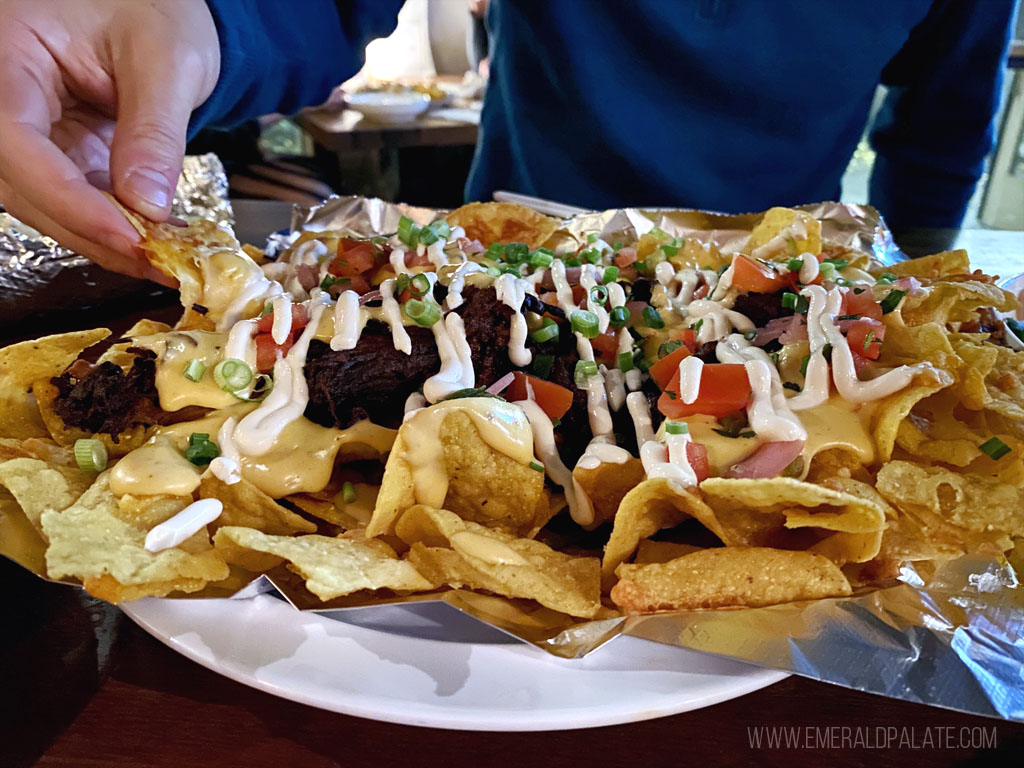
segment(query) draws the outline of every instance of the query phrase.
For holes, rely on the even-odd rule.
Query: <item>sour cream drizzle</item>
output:
[[[291,297],[286,293],[276,297],[273,301],[273,318],[271,336],[275,344],[282,345],[290,335],[292,327],[292,301]]]
[[[423,392],[427,400],[433,403],[454,392],[464,389],[469,389],[475,387],[475,376],[470,348],[466,339],[464,324],[461,317],[455,312],[451,312],[432,326],[441,362],[441,370],[424,383]]]
[[[497,299],[501,301],[513,311],[508,348],[509,358],[514,365],[521,367],[529,365],[532,360],[532,353],[525,346],[528,333],[527,322],[522,311],[522,307],[527,291],[527,282],[510,274],[502,274],[494,282],[494,288]]]
[[[393,295],[396,279],[387,279],[381,283],[379,288],[382,298],[381,313],[391,329],[394,347],[408,355],[412,352],[411,340],[403,325],[401,307]]]
[[[554,483],[562,488],[573,520],[582,525],[591,525],[594,518],[593,508],[589,499],[573,476],[572,472],[563,463],[558,452],[554,436],[552,422],[536,402],[528,399],[514,403],[524,410],[529,421],[533,433],[535,453],[545,468],[546,474]]]
[[[678,368],[680,377],[680,399],[685,404],[691,404],[696,401],[699,394],[704,361],[694,355],[689,355],[681,361]]]
[[[144,545],[146,550],[153,553],[178,546],[220,516],[224,507],[220,500],[212,498],[204,498],[189,505],[169,519],[151,529],[146,536]]]
[[[334,332],[330,342],[330,348],[335,351],[353,349],[357,343],[367,319],[367,312],[359,305],[359,296],[354,290],[346,290],[341,293],[334,308]]]

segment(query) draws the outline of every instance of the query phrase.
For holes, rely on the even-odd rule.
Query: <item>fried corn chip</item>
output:
[[[51,437],[61,446],[72,447],[78,439],[97,439],[103,443],[110,457],[119,458],[141,446],[147,441],[154,429],[137,423],[115,437],[105,433],[94,433],[75,427],[70,427],[64,424],[63,420],[55,410],[55,403],[60,391],[48,380],[38,380],[31,386],[41,418]]]
[[[891,457],[901,429],[907,422],[908,416],[917,404],[949,386],[951,379],[946,379],[944,383],[937,383],[933,385],[919,385],[906,388],[880,400],[872,416],[872,432],[879,461],[888,461]]]
[[[174,591],[188,592],[200,590],[206,583],[227,578],[229,571],[222,558],[214,551],[205,528],[176,547],[153,553],[144,548],[145,538],[151,525],[180,511],[188,501],[169,502],[167,498],[154,498],[151,513],[136,508],[132,517],[124,513],[109,486],[109,473],[103,473],[75,503],[63,511],[45,511],[41,518],[43,531],[50,541],[45,557],[50,578],[78,577],[90,593],[112,602],[147,596],[162,596]]]
[[[920,278],[936,279],[953,274],[967,274],[970,269],[967,251],[959,249],[903,261],[888,265],[881,269],[874,271],[880,274],[885,271],[899,277],[912,276]]]
[[[595,468],[583,468],[578,465],[573,470],[573,477],[592,504],[594,513],[593,527],[613,519],[627,493],[641,483],[646,476],[640,459],[631,457],[623,463],[614,463],[602,462]]]
[[[931,283],[915,294],[908,295],[903,301],[901,313],[907,325],[916,325],[927,322],[936,322],[942,325],[970,321],[978,318],[977,310],[983,307],[992,307],[1000,311],[1009,311],[1017,307],[1017,302],[1012,294],[989,282],[981,280],[938,280]]]
[[[106,329],[91,330],[48,336],[0,348],[0,436],[14,438],[29,438],[48,437],[49,433],[41,418],[35,399],[30,391],[33,383],[41,379],[46,380],[63,372],[83,351],[109,336],[110,331]]]
[[[676,491],[669,481],[659,478],[646,480],[635,487],[624,497],[615,518],[611,535],[605,547],[602,563],[602,573],[606,584],[612,577],[619,564],[629,559],[636,550],[641,541],[650,537],[662,529],[672,527],[690,518],[695,518],[721,539],[724,534],[713,512],[695,491]]]
[[[323,601],[365,590],[422,591],[433,589],[434,585],[418,573],[411,563],[401,560],[384,542],[341,537],[335,538],[317,535],[307,535],[295,537],[267,535],[251,528],[228,526],[218,529],[214,539],[218,551],[225,551],[232,557],[236,547],[265,554],[290,563],[290,567],[305,578],[307,589]]]
[[[984,476],[960,473],[936,466],[924,466],[904,461],[893,461],[884,465],[878,472],[876,486],[881,495],[902,512],[910,513],[925,521],[938,519],[972,534],[990,534],[1000,540],[999,548],[1009,548],[1009,537],[1024,535],[1024,489],[999,482]]]
[[[531,537],[550,517],[552,510],[544,490],[544,475],[528,466],[533,454],[532,432],[524,413],[517,406],[490,398],[466,398],[442,402],[422,410],[403,423],[388,459],[380,491],[366,535],[373,537],[390,533],[400,514],[415,503],[424,503],[449,509],[465,519]],[[509,457],[503,450],[517,453],[516,458]]]
[[[534,249],[542,246],[561,225],[560,220],[540,214],[527,207],[511,203],[501,203],[495,202],[481,203],[477,202],[467,204],[451,212],[447,217],[447,221],[452,227],[461,226],[465,231],[468,238],[477,240],[486,247],[495,242],[501,243],[522,242]]]
[[[33,526],[42,534],[41,517],[44,512],[53,510],[58,511],[65,509],[77,500],[93,482],[96,477],[77,468],[52,464],[34,458],[18,458],[0,462],[0,484],[10,491]]]
[[[555,551],[538,541],[517,537],[464,520],[453,512],[417,505],[404,512],[396,526],[396,535],[411,548],[407,558],[426,578],[438,584],[484,590],[507,597],[532,599],[544,606],[573,616],[594,617],[600,609],[600,567],[597,558],[575,557]]]
[[[31,458],[40,460],[47,463],[70,467],[76,466],[72,452],[49,438],[29,438],[24,440],[0,437],[0,462],[16,458]]]
[[[766,606],[780,603],[851,595],[851,588],[841,570],[828,558],[813,553],[756,547],[727,547],[701,550],[664,563],[624,564],[617,569],[618,582],[611,592],[612,601],[628,614],[647,614],[662,611]]]
[[[136,354],[126,351],[134,345],[135,338],[170,332],[172,327],[164,323],[143,318],[122,335],[126,341],[114,344],[97,360],[98,365],[104,362],[112,362],[126,370],[130,369],[136,358]]]
[[[314,533],[317,529],[316,524],[285,508],[250,482],[243,478],[236,483],[229,485],[210,473],[204,473],[199,486],[199,497],[204,498],[216,498],[223,503],[223,511],[213,525],[217,527],[226,526],[251,528],[266,534],[283,535],[298,533]]]
[[[988,437],[985,430],[976,429],[956,417],[959,400],[947,389],[919,401],[908,416],[898,424],[896,443],[906,454],[932,462],[941,462],[960,467],[966,467],[984,455],[979,447]],[[891,458],[891,454],[881,457],[886,461]]]
[[[354,502],[346,502],[341,492],[327,490],[317,493],[292,494],[287,500],[309,515],[338,526],[348,531],[365,529],[371,518],[379,491],[379,486],[366,483],[357,482],[352,484],[356,497]]]
[[[633,562],[636,564],[665,563],[691,553],[699,551],[705,548],[692,545],[666,541],[659,541],[647,539],[640,543]]]
[[[766,546],[784,549],[810,549],[821,544],[824,539],[832,538],[827,550],[841,563],[869,559],[876,554],[865,549],[865,535],[876,535],[885,528],[885,510],[869,499],[825,486],[782,477],[762,479],[709,478],[701,484],[701,491],[707,503],[713,510],[724,543],[729,546]]]
[[[767,245],[772,252],[779,251],[789,253],[794,256],[807,252],[817,255],[822,251],[821,226],[817,219],[803,211],[780,207],[773,207],[767,211],[752,231],[745,250],[748,254]]]

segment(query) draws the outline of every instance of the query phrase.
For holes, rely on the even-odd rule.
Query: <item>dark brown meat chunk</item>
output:
[[[747,293],[738,295],[731,309],[746,316],[759,328],[764,326],[773,319],[790,316],[793,314],[793,310],[782,306],[782,296],[784,291],[768,294],[756,293]]]
[[[123,432],[136,423],[154,423],[153,415],[157,412],[155,382],[155,364],[153,360],[138,357],[127,372],[113,362],[104,362],[78,378],[69,371],[51,380],[60,393],[54,404],[55,411],[67,426],[80,428],[93,433],[105,433],[115,436]]]

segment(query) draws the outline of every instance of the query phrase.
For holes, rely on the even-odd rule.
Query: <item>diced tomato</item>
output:
[[[876,361],[880,355],[881,342],[885,334],[885,324],[862,318],[851,325],[848,329],[846,335],[851,351],[858,355]]]
[[[695,300],[704,298],[708,295],[709,291],[709,287],[707,283],[702,283],[694,292],[692,298]]]
[[[756,293],[773,293],[785,287],[787,283],[784,277],[770,268],[743,255],[737,255],[732,262],[732,278],[731,285],[741,291]]]
[[[691,353],[696,351],[697,347],[696,334],[693,328],[677,328],[670,331],[670,339],[681,340]]]
[[[856,293],[856,289],[845,291],[844,296],[842,314],[847,315],[857,314],[861,317],[881,321],[882,317],[882,312],[880,304],[876,302],[870,290],[864,289],[860,294]]]
[[[615,361],[618,350],[618,341],[613,330],[590,339],[593,348],[598,356],[608,361]]]
[[[669,419],[679,419],[696,414],[705,414],[719,418],[744,408],[749,398],[751,391],[745,367],[740,364],[706,364],[703,368],[697,400],[691,404],[685,404],[680,397],[679,374],[677,369],[658,401],[658,408]]]
[[[587,291],[582,285],[572,285],[572,294],[573,302],[578,305],[582,305],[587,297]]]
[[[517,371],[514,375],[514,380],[505,391],[504,395],[506,399],[512,402],[522,400],[533,399],[551,420],[562,418],[572,405],[573,397],[572,391],[555,383]]]
[[[370,242],[343,238],[339,240],[337,257],[329,265],[328,270],[332,275],[344,277],[353,277],[369,270],[375,265],[376,259],[374,247]]]
[[[623,268],[627,267],[639,260],[635,247],[622,247],[615,255],[615,263],[618,267]]]
[[[269,333],[261,333],[256,335],[255,339],[257,355],[256,366],[260,372],[268,372],[272,370],[279,354],[284,356],[294,343],[294,335],[290,335],[282,345],[277,345]]]
[[[678,387],[678,367],[680,362],[691,354],[689,348],[684,344],[656,362],[649,368],[649,374],[663,391],[673,379]]]
[[[303,305],[292,304],[291,308],[292,320],[292,330],[303,328],[308,322],[308,317],[306,309]],[[257,332],[262,333],[269,333],[272,329],[274,317],[272,310],[270,313],[260,318],[257,324]]]
[[[697,478],[698,483],[702,482],[710,476],[710,468],[707,451],[706,447],[702,444],[690,441],[686,444],[687,452],[687,459]]]
[[[346,290],[352,290],[361,295],[369,292],[373,289],[367,279],[361,276],[356,276],[351,278],[349,283],[345,287]]]
[[[868,366],[869,366],[872,361],[855,351],[851,349],[855,370],[858,375]]]

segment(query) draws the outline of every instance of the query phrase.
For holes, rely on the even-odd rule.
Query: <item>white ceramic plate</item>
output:
[[[345,95],[346,104],[351,108],[361,113],[367,118],[379,123],[401,124],[413,121],[431,105],[430,97],[426,94],[413,92],[408,93],[363,92]]]
[[[787,674],[638,639],[621,636],[581,660],[562,660],[516,641],[444,604],[403,605],[346,611],[329,616],[298,612],[277,598],[266,594],[249,599],[221,600],[143,600],[121,606],[142,628],[188,658],[241,683],[294,701],[350,715],[403,724],[465,730],[522,731],[582,728],[639,721],[696,709],[749,693],[783,679]]]

